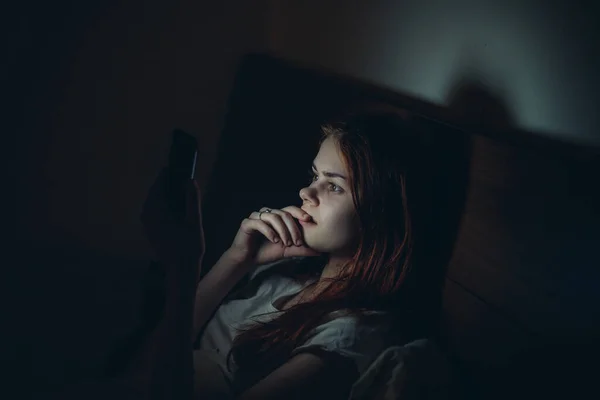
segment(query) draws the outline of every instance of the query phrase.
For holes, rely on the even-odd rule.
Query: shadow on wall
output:
[[[481,80],[474,77],[463,76],[456,80],[450,89],[447,103],[451,113],[455,115],[461,120],[467,121],[471,125],[483,127],[491,127],[495,129],[513,128],[515,125],[515,121],[510,111],[510,107],[501,95],[494,91]]]

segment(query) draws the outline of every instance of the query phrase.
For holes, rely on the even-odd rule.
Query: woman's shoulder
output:
[[[363,334],[369,332],[387,332],[392,326],[392,316],[389,312],[374,310],[363,310],[359,312],[342,309],[333,312],[328,315],[321,326],[324,328],[334,328],[347,333]]]
[[[332,347],[338,346],[343,347],[361,348],[365,346],[370,347],[369,343],[374,343],[379,344],[386,343],[391,339],[392,333],[392,325],[389,313],[383,311],[369,310],[358,313],[356,311],[342,310],[338,310],[327,315],[308,335],[309,342],[329,342]]]
[[[388,313],[380,311],[365,311],[360,315],[344,310],[340,310],[330,314],[326,320],[311,331],[305,339],[304,343],[295,349],[293,355],[312,348],[317,348],[338,354],[354,361],[358,372],[362,373],[365,369],[381,351],[389,345],[391,338],[390,326]]]

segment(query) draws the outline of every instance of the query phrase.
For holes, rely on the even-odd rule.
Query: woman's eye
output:
[[[342,190],[340,186],[339,188],[339,186],[332,183],[330,183],[329,188],[332,191],[337,192],[341,192]]]
[[[333,183],[329,182],[328,189],[330,191],[334,192],[339,193],[343,192],[343,189],[339,186]],[[309,173],[309,183],[311,184],[318,180],[319,179],[318,174],[311,170]]]

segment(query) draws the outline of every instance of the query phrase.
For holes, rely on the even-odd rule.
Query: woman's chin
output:
[[[318,242],[316,242],[309,237],[308,238],[305,234],[304,238],[304,242],[307,247],[315,251],[321,252],[320,247]]]

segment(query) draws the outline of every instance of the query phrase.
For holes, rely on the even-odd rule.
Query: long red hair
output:
[[[232,357],[248,384],[261,378],[286,360],[294,348],[301,345],[306,335],[333,311],[344,310],[361,317],[363,311],[370,310],[390,311],[394,316],[410,310],[410,302],[403,289],[413,263],[413,252],[414,232],[410,209],[414,194],[411,190],[412,174],[418,169],[416,156],[420,154],[420,139],[409,123],[394,114],[354,116],[343,121],[325,124],[321,127],[323,134],[321,142],[330,137],[334,139],[350,174],[349,178],[354,204],[360,223],[360,238],[355,254],[342,268],[340,276],[332,280],[331,284],[311,301],[296,305],[266,322],[257,322],[237,335],[227,359],[229,364]],[[309,262],[307,268],[319,268],[318,264]]]

